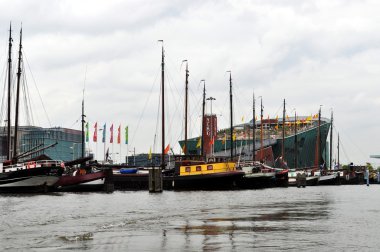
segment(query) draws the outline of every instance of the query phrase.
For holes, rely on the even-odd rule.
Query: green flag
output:
[[[126,126],[125,129],[125,144],[128,144],[128,126]]]

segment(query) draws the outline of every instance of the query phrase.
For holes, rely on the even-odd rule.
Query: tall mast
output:
[[[230,148],[231,154],[230,152],[231,160],[233,157],[233,106],[232,89],[232,80],[231,71],[228,71],[230,74],[229,82],[230,86]]]
[[[206,97],[205,84],[205,80],[200,80],[203,81],[204,86],[203,90],[203,94],[202,111],[202,130],[201,147],[201,156],[204,156],[204,132],[205,130],[204,131],[205,124],[204,126],[205,122],[204,120],[205,114],[205,101]]]
[[[282,159],[285,160],[285,155],[284,157],[285,153],[285,115],[286,117],[285,99],[283,101],[283,116],[282,123],[283,125],[282,130],[282,147],[281,151],[282,155]]]
[[[260,136],[261,140],[260,151],[260,162],[264,161],[263,160],[263,112],[262,97],[261,98],[261,113],[260,117],[261,119]]]
[[[164,58],[164,53],[163,40],[159,40],[159,42],[162,42],[162,53],[161,72],[161,85],[162,95],[161,93],[162,99],[162,147],[161,166],[163,170],[165,167],[165,100],[164,93],[165,95],[164,88],[164,65],[165,67]]]
[[[184,154],[187,154],[187,146],[188,134],[187,136],[188,128],[188,124],[187,126],[188,120],[188,76],[189,78],[188,64],[187,60],[183,60],[186,61],[186,68],[185,88],[185,133]]]
[[[85,125],[85,121],[84,106],[84,89],[83,91],[82,108],[82,113],[81,117],[82,117],[81,123],[82,129],[82,142],[81,157],[84,158],[85,154],[85,133],[84,129]]]
[[[17,157],[18,153],[17,152],[18,132],[18,128],[19,110],[19,102],[20,86],[21,72],[22,72],[21,68],[22,52],[22,29],[21,27],[20,34],[19,50],[18,65],[17,79],[16,96],[16,101],[15,120],[14,139],[13,151],[12,160],[15,162],[17,162]]]
[[[12,38],[11,34],[12,32],[11,25],[10,23],[9,36],[9,45],[8,64],[8,102],[7,121],[7,160],[10,160],[11,158],[11,85],[12,67],[12,55],[11,57],[12,49]]]
[[[339,153],[340,155],[339,146],[340,141],[339,137],[339,133],[338,132],[338,137],[337,152],[338,165],[338,169],[340,169],[340,158]]]
[[[295,110],[295,129],[294,146],[295,144],[294,149],[294,159],[295,163],[294,168],[297,168],[298,156],[298,149],[297,132],[297,114]]]
[[[320,154],[319,156],[320,150],[320,125],[321,113],[321,109],[320,107],[318,114],[318,122],[317,135],[316,150],[315,165],[319,167],[320,161]]]
[[[332,149],[333,133],[333,111],[331,111],[331,119],[330,134],[330,158],[329,156],[330,170],[331,170],[333,166],[332,165],[332,155],[333,149]]]
[[[252,160],[255,161],[255,147],[256,149],[255,145],[256,137],[255,133],[256,125],[255,106],[255,96],[253,91],[253,152],[253,156]]]

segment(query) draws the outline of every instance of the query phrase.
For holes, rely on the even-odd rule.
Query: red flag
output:
[[[121,134],[120,136],[121,125],[119,125],[118,130],[117,140],[117,144],[120,144],[121,142]]]
[[[113,123],[110,128],[110,143],[113,143]]]
[[[210,141],[209,144],[212,145],[214,144],[214,137],[212,137],[211,139],[210,137]]]
[[[98,132],[97,127],[97,121],[94,126],[94,127],[93,142],[97,142],[97,130]]]
[[[170,148],[170,144],[168,144],[164,151],[164,154],[167,154],[169,152]]]

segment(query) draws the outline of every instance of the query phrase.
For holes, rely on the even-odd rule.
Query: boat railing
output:
[[[37,160],[39,161],[35,161],[36,166],[39,167],[63,167],[64,163],[63,161],[59,160]]]

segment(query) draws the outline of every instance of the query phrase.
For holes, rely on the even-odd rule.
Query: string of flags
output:
[[[98,129],[98,123],[96,122],[95,121],[92,140],[94,143],[98,142],[98,131],[102,130],[102,138],[101,142],[104,143],[106,142],[107,131],[107,127],[106,122],[101,129]],[[89,122],[87,122],[85,126],[85,141],[89,143],[90,137]],[[116,143],[121,145],[121,124],[120,124],[117,129]],[[109,143],[114,143],[114,126],[112,123],[110,129],[109,127],[110,135]],[[125,144],[128,144],[128,125],[127,127],[126,125],[124,134],[125,138]]]

